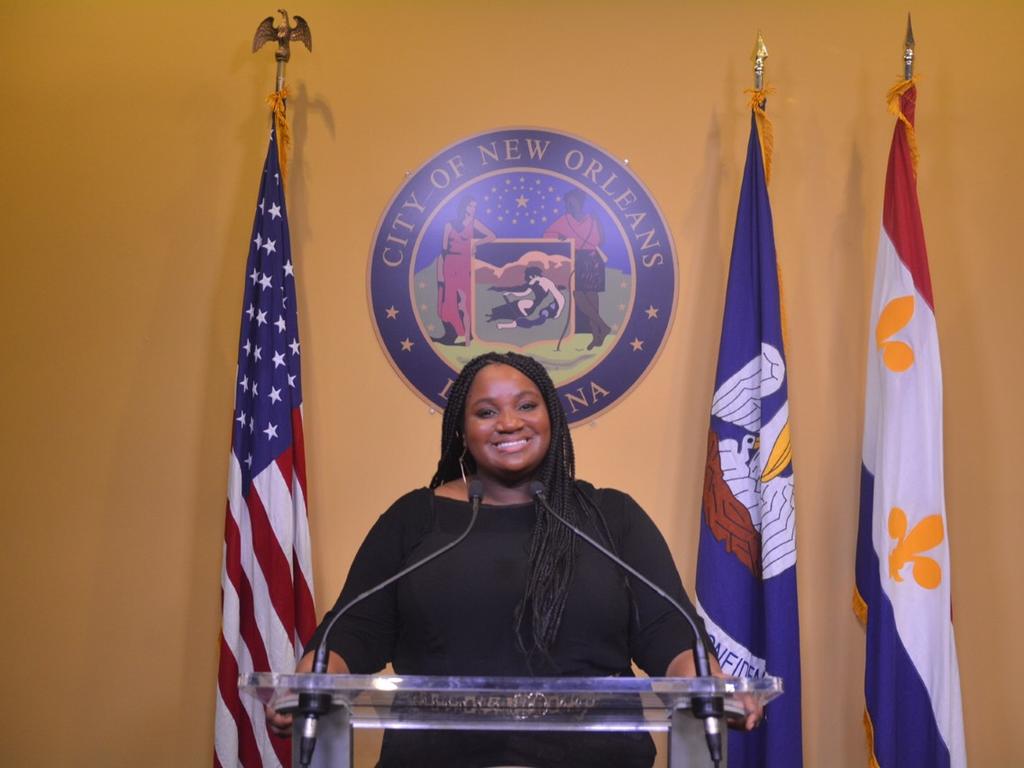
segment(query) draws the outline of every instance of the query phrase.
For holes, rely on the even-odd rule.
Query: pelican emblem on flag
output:
[[[726,380],[715,393],[712,405],[712,416],[744,431],[739,439],[722,436],[710,429],[704,491],[704,502],[709,527],[714,536],[758,578],[771,578],[796,562],[793,476],[790,469],[792,455],[787,405],[783,404],[766,424],[761,425],[761,400],[779,390],[785,378],[785,363],[779,350],[770,344],[762,344],[762,352]]]

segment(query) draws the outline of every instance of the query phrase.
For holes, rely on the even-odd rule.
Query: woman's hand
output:
[[[743,704],[746,715],[745,719],[733,718],[727,718],[727,724],[732,728],[750,731],[758,727],[764,719],[764,707],[752,694],[746,693],[739,693],[735,695]]]
[[[762,721],[764,717],[764,707],[754,695],[747,693],[737,693],[736,697],[743,705],[745,712],[745,717],[741,719],[734,716],[727,716],[727,724],[732,728],[750,731],[757,727]],[[695,660],[691,649],[677,655],[669,665],[665,675],[669,677],[691,677],[696,676]],[[709,659],[712,676],[721,678],[725,677],[715,657],[710,654]]]
[[[293,723],[293,714],[279,712],[268,704],[264,707],[268,730],[277,737],[290,737]],[[333,652],[329,652],[327,673],[332,674],[348,674],[349,670],[347,664],[342,657]],[[311,652],[304,655],[296,666],[295,673],[307,673],[312,672],[314,654]]]
[[[267,725],[270,732],[275,736],[281,738],[288,738],[291,734],[293,719],[291,714],[280,713],[272,709],[269,705],[265,705],[265,710]]]

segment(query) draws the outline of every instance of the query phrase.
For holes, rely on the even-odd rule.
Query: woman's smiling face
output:
[[[522,484],[530,481],[546,456],[550,445],[551,433],[549,414],[544,400],[538,388],[531,379],[513,367],[502,364],[490,364],[481,369],[475,377],[468,392],[464,421],[464,432],[467,449],[476,462],[478,475],[484,480],[492,479],[504,485]]]

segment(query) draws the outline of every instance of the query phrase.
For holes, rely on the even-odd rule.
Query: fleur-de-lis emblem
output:
[[[892,337],[909,323],[914,313],[914,297],[909,295],[896,298],[888,302],[880,314],[876,329],[876,344],[881,349],[884,364],[893,372],[900,373],[909,369],[914,364],[914,353],[912,347],[905,342],[892,340]]]
[[[942,578],[941,567],[933,558],[920,554],[941,544],[944,537],[944,529],[941,515],[931,515],[924,518],[908,532],[908,520],[905,512],[896,506],[890,510],[888,522],[889,536],[896,540],[896,545],[889,555],[889,575],[895,582],[903,582],[900,572],[909,561],[913,563],[912,573],[915,581],[924,589],[934,589],[938,587]]]

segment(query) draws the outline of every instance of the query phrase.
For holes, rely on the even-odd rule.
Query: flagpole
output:
[[[278,92],[282,91],[284,87],[285,77],[285,71],[287,63],[285,60],[278,59],[277,64],[276,79],[275,90]]]
[[[911,80],[913,76],[913,70],[915,50],[915,42],[912,27],[910,14],[908,11],[906,33],[904,45],[904,53],[903,57],[904,63],[904,80]]]

